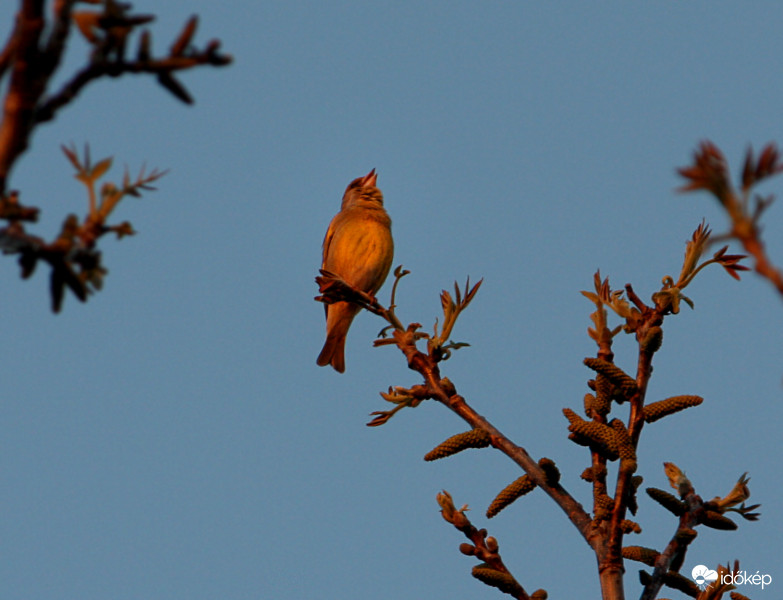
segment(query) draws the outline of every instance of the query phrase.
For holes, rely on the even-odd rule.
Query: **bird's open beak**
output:
[[[375,187],[377,180],[377,174],[374,168],[362,179],[361,183],[362,187]]]

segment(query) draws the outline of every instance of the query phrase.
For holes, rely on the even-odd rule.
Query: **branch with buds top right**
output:
[[[764,212],[774,201],[774,195],[764,196],[753,193],[755,186],[767,179],[783,172],[783,163],[778,150],[773,143],[765,146],[758,157],[754,157],[752,147],[747,150],[741,174],[741,184],[739,189],[732,185],[728,170],[727,160],[718,147],[709,141],[704,141],[694,153],[692,164],[676,171],[689,182],[679,189],[684,192],[699,191],[706,191],[713,195],[726,212],[731,222],[731,228],[725,236],[736,240],[741,243],[745,251],[755,259],[754,269],[757,273],[771,282],[782,296],[783,294],[783,272],[772,263],[766,253],[765,246],[761,238],[760,218]]]

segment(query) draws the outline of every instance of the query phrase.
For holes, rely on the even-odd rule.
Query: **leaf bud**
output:
[[[459,547],[460,552],[465,555],[470,556],[475,555],[476,548],[472,544],[466,543],[462,543]]]

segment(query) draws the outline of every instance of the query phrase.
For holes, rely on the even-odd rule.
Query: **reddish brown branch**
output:
[[[464,398],[457,393],[453,386],[441,380],[438,366],[430,357],[416,349],[412,339],[406,339],[401,335],[398,339],[398,345],[408,360],[409,367],[422,375],[432,397],[446,406],[468,423],[473,429],[481,429],[490,435],[492,446],[504,453],[523,469],[539,487],[547,493],[561,508],[590,545],[594,547],[595,541],[592,520],[579,503],[559,484],[551,485],[542,469],[523,448],[516,445],[500,431],[468,405]]]
[[[90,41],[93,45],[93,53],[87,65],[77,72],[55,93],[44,98],[46,87],[61,62],[75,17],[93,13],[73,13],[74,0],[57,0],[55,4],[47,39],[43,36],[46,26],[42,0],[24,0],[8,40],[0,53],[0,78],[11,72],[0,124],[0,196],[5,193],[10,172],[17,159],[29,146],[32,133],[36,125],[53,119],[59,110],[74,100],[86,85],[103,77],[115,77],[130,73],[154,74],[161,86],[184,102],[191,103],[192,99],[183,85],[174,78],[173,73],[201,65],[223,66],[232,62],[231,56],[219,53],[219,41],[211,41],[201,50],[191,49],[190,44],[197,20],[192,17],[172,47],[169,57],[151,58],[148,50],[149,34],[142,35],[137,61],[127,61],[124,56],[125,38],[137,26],[150,21],[152,17],[125,14],[130,6],[106,3],[103,13],[95,13],[97,32]]]
[[[770,281],[783,297],[783,272],[774,266],[767,256],[764,245],[755,227],[745,232],[736,227],[732,231],[732,235],[742,244],[746,252],[752,256],[755,260],[754,268],[757,273]]]
[[[487,534],[486,529],[477,529],[470,521],[465,514],[465,508],[457,510],[449,493],[444,491],[437,496],[443,518],[466,536],[473,544],[461,544],[460,551],[464,554],[478,558],[484,563],[473,569],[473,576],[490,586],[495,587],[519,600],[530,600],[530,597],[505,565],[500,555],[497,540]]]
[[[3,79],[12,61],[15,52],[17,40],[17,28],[15,25],[11,30],[7,41],[0,53],[0,81]]]
[[[54,8],[54,15],[52,27],[47,41],[45,47],[41,53],[41,67],[47,78],[51,76],[56,70],[60,63],[66,47],[66,43],[71,29],[71,23],[72,9],[77,0],[56,0]]]
[[[642,314],[640,319],[635,324],[635,332],[639,345],[636,379],[636,393],[629,399],[631,406],[627,429],[634,452],[637,448],[644,422],[644,407],[647,387],[652,373],[652,362],[654,351],[647,350],[641,342],[647,335],[651,328],[660,326],[663,322],[664,316],[661,309],[648,307],[633,291],[629,283],[626,287],[626,293]],[[626,469],[621,467],[618,471],[614,497],[614,505],[603,554],[599,556],[599,569],[602,579],[602,588],[607,589],[605,583],[609,584],[609,589],[616,589],[618,582],[609,580],[620,578],[623,572],[622,545],[624,534],[622,525],[626,517],[631,496],[635,491],[632,481],[635,469]]]
[[[230,58],[216,53],[216,49],[211,46],[203,52],[189,56],[174,57],[145,61],[124,62],[99,60],[92,62],[77,73],[57,92],[44,100],[40,106],[35,112],[34,118],[36,123],[45,122],[54,118],[58,110],[71,102],[81,91],[85,86],[94,81],[105,76],[116,77],[126,74],[135,74],[146,73],[161,76],[166,75],[170,76],[172,72],[191,68],[200,65],[224,65],[230,63]]]
[[[677,572],[683,563],[688,546],[695,538],[697,534],[694,527],[701,522],[699,517],[704,513],[704,504],[700,496],[696,494],[692,487],[689,485],[683,488],[682,501],[682,512],[676,532],[665,549],[656,559],[652,576],[645,586],[640,600],[654,600],[658,597],[658,593],[665,582],[666,576],[672,571]]]
[[[3,118],[0,124],[0,195],[4,193],[8,174],[17,157],[27,148],[30,134],[34,125],[34,114],[37,103],[44,91],[46,80],[41,71],[39,48],[41,37],[45,24],[42,11],[43,4],[42,0],[26,0],[23,4],[12,35],[14,48],[12,52],[11,78],[3,109]]]

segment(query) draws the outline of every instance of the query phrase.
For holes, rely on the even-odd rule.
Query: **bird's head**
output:
[[[341,209],[362,200],[383,204],[383,196],[380,190],[376,186],[378,173],[373,168],[367,175],[354,179],[347,187],[343,197]]]

